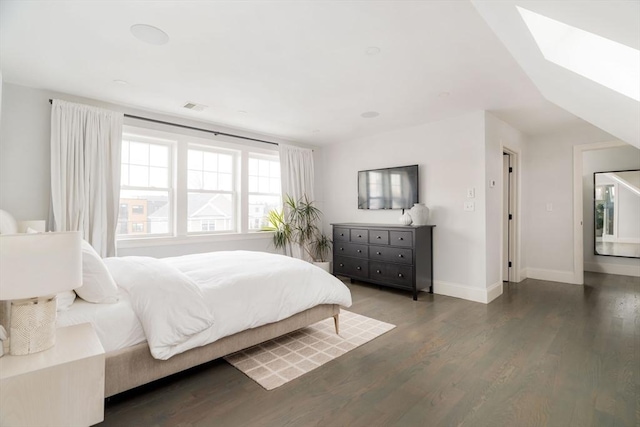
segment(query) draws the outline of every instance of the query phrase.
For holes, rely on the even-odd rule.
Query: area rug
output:
[[[336,336],[333,318],[326,319],[299,330],[225,357],[227,361],[267,390],[272,390],[372,340],[393,329],[395,325],[383,322],[364,316],[342,310],[340,314],[340,334]]]

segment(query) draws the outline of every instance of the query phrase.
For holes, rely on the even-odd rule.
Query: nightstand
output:
[[[104,421],[104,411],[105,356],[103,348],[91,324],[87,323],[57,329],[56,344],[53,348],[38,353],[21,356],[6,355],[0,358],[0,426],[41,426],[88,426]]]

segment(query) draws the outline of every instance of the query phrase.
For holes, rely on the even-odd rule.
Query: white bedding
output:
[[[106,353],[135,345],[146,341],[143,328],[131,306],[127,293],[123,290],[119,290],[119,302],[112,304],[96,304],[87,302],[77,297],[70,310],[57,312],[57,326],[62,327],[84,323],[92,323]]]
[[[251,328],[278,321],[320,304],[338,304],[348,308],[351,304],[351,296],[347,286],[331,275],[307,262],[279,255],[245,251],[217,252],[162,259],[167,265],[175,267],[193,282],[200,291],[203,301],[211,314],[212,326],[177,341],[171,345],[164,345],[155,349],[149,345],[155,358],[165,359],[189,349],[213,342],[223,337]],[[142,271],[132,271],[133,278],[128,278],[127,288],[147,289],[134,296],[135,306],[148,307],[153,304],[155,313],[163,312],[155,304],[167,304],[169,308],[173,301],[162,297],[162,293],[149,292],[154,282]],[[152,318],[138,310],[137,316],[146,329],[162,320]],[[124,263],[115,258],[106,263],[110,270],[121,269]],[[73,306],[63,317],[70,316],[76,310]],[[142,281],[141,286],[131,286],[137,281]],[[133,310],[128,296],[127,302],[129,309]],[[122,270],[117,275],[122,276]],[[166,331],[170,334],[176,331]]]

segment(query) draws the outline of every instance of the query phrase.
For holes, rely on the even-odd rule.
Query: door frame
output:
[[[628,144],[618,140],[604,142],[576,145],[573,146],[573,244],[573,253],[574,257],[573,268],[573,280],[571,283],[582,285],[584,284],[584,262],[583,219],[583,152],[597,150],[628,146]]]
[[[511,274],[509,278],[512,283],[517,283],[523,280],[524,275],[520,268],[521,264],[521,226],[522,222],[520,221],[521,213],[521,156],[520,151],[503,144],[501,154],[508,153],[511,158],[511,166],[513,170],[511,177],[510,199],[513,218],[510,226],[512,238],[509,243],[510,257],[512,261]],[[504,231],[504,224],[501,224],[500,231],[501,250],[500,253],[500,271],[501,281],[504,281],[503,272],[504,248],[503,249]],[[504,212],[504,197],[501,196],[501,212]],[[502,182],[503,187],[506,184]]]

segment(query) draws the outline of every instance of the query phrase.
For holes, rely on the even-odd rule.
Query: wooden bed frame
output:
[[[105,397],[109,397],[114,395],[207,362],[297,330],[330,317],[334,319],[337,334],[339,330],[339,319],[340,305],[324,304],[312,308],[275,323],[268,324],[257,328],[251,329],[223,338],[205,346],[196,348],[174,356],[167,360],[159,360],[152,357],[146,342],[127,348],[106,353],[105,380]]]

